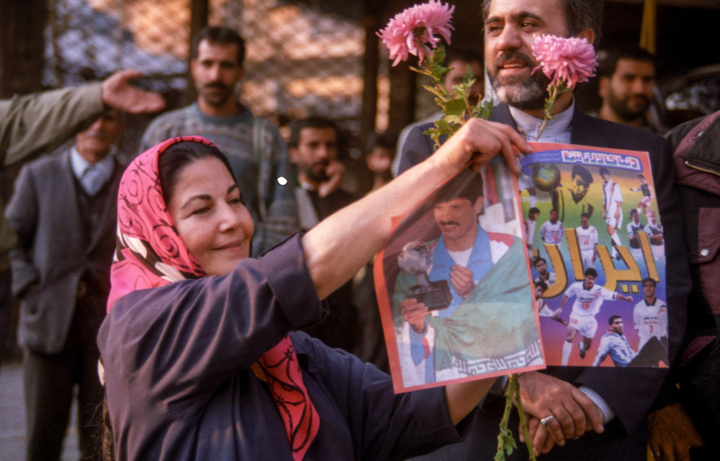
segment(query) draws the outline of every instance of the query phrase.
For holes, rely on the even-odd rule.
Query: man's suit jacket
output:
[[[6,215],[18,236],[18,245],[11,252],[13,279],[13,293],[16,297],[32,284],[38,284],[38,288],[24,295],[22,302],[18,338],[21,345],[35,352],[53,354],[60,352],[65,344],[74,312],[79,280],[88,269],[90,257],[107,259],[106,273],[100,273],[109,290],[109,272],[114,249],[117,212],[117,192],[123,168],[117,161],[109,183],[103,186],[110,188],[105,195],[105,203],[101,226],[86,237],[83,227],[75,187],[69,148],[56,156],[46,157],[24,166],[16,182],[16,191],[7,208]]]
[[[618,416],[606,426],[604,436],[590,432],[576,440],[568,440],[563,448],[555,446],[546,459],[571,459],[628,460],[641,459],[645,456],[646,444],[645,417],[659,391],[668,369],[640,368],[548,367],[545,373],[578,386],[583,385],[597,392]],[[670,316],[669,321],[670,359],[675,356],[685,330],[687,301],[691,286],[691,282],[679,201],[673,185],[674,175],[670,145],[665,139],[646,131],[588,116],[575,109],[571,125],[573,144],[649,152],[661,218],[665,231],[666,254],[669,265],[666,275],[667,285],[666,290]],[[488,396],[481,409],[474,414],[470,432],[464,443],[442,449],[428,459],[451,459],[455,461],[497,448],[497,425],[502,414],[504,397]],[[433,140],[422,134],[431,124],[415,128],[405,146],[400,166],[400,173],[430,156],[433,151]],[[517,128],[506,104],[501,104],[495,107],[490,120]],[[526,451],[522,445],[509,459],[528,459]],[[517,431],[517,418],[511,421],[511,426]]]

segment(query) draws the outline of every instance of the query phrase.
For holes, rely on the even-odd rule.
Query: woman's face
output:
[[[254,229],[253,221],[246,207],[241,203],[240,192],[232,177],[223,163],[215,158],[205,158],[191,163],[180,172],[168,209],[179,235],[185,243],[191,253],[208,275],[223,275],[231,272],[239,261],[249,256],[251,240]]]

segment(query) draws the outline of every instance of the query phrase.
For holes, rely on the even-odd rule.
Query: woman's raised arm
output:
[[[430,158],[407,171],[384,187],[324,220],[306,234],[302,240],[306,263],[319,297],[323,299],[348,280],[378,251],[390,233],[392,217],[404,214],[446,180],[458,172],[472,161],[472,167],[477,170],[497,155],[502,155],[506,160],[510,169],[516,174],[519,170],[514,147],[525,153],[531,152],[531,148],[523,138],[509,126],[474,118],[467,123]]]

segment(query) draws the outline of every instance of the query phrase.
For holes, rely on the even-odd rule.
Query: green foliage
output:
[[[461,128],[466,121],[473,117],[478,118],[488,119],[492,111],[493,105],[492,101],[488,101],[483,104],[471,105],[469,102],[470,88],[475,82],[470,66],[467,66],[466,72],[460,84],[453,87],[453,93],[449,94],[443,85],[443,81],[450,69],[442,66],[446,53],[444,47],[440,46],[432,51],[425,49],[427,56],[421,63],[420,68],[410,67],[413,71],[429,76],[433,81],[432,85],[427,85],[423,87],[435,96],[435,100],[443,113],[443,117],[435,122],[435,126],[424,133],[434,140],[436,150],[440,145],[440,136],[450,137]]]

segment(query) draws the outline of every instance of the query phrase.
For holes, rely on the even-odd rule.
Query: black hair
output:
[[[581,214],[581,218],[584,217],[590,218],[590,214],[586,212],[582,212]]]
[[[544,258],[540,257],[536,257],[533,261],[533,266],[534,268],[537,264],[537,263],[541,261],[547,264],[547,262]]]
[[[235,44],[238,48],[237,61],[238,65],[242,66],[244,61],[245,53],[245,43],[242,37],[234,30],[223,26],[206,26],[193,39],[191,47],[191,59],[197,59],[200,41],[207,40],[210,44],[223,45]]]
[[[534,213],[536,213],[540,214],[540,210],[538,208],[534,207],[533,207],[529,209],[528,215],[530,215]]]
[[[585,30],[589,29],[593,31],[595,37],[594,42],[596,45],[600,42],[604,5],[604,0],[559,0],[564,12],[567,31],[570,36],[576,36]],[[487,19],[492,0],[484,0],[483,6],[484,18]]]
[[[617,70],[617,64],[620,59],[647,62],[655,66],[655,59],[653,55],[646,50],[643,49],[636,46],[632,46],[628,47],[624,47],[620,50],[604,50],[598,53],[599,59],[598,58],[599,64],[597,74],[599,78],[605,77],[610,78]]]
[[[159,156],[158,162],[159,178],[162,188],[163,198],[167,207],[174,193],[177,182],[181,172],[189,165],[198,160],[209,158],[218,158],[225,166],[237,185],[237,180],[226,157],[217,147],[208,145],[200,142],[188,141],[184,141],[173,144],[164,150]]]
[[[544,291],[546,291],[548,288],[547,284],[543,281],[542,280],[535,282],[535,288],[539,287]]]
[[[549,213],[555,212],[555,213],[559,215],[559,213],[557,209],[556,208],[552,208]]]
[[[619,318],[622,320],[621,316],[619,315],[613,315],[609,317],[608,324],[611,325],[613,324],[615,320]]]
[[[638,213],[637,209],[633,208],[630,211],[630,215],[632,216],[634,214],[638,214]]]
[[[609,170],[605,167],[601,167],[599,171],[599,173],[601,176],[606,175],[610,176],[610,174]]]
[[[337,137],[338,145],[340,142],[340,132],[336,124],[332,120],[319,116],[311,116],[304,119],[293,121],[290,125],[291,132],[290,134],[290,138],[287,144],[289,148],[297,148],[299,144],[301,131],[306,128],[329,128],[333,129]]]
[[[638,177],[639,179],[643,179],[643,180],[645,179],[643,174],[639,174]]]
[[[473,206],[479,198],[484,196],[484,185],[481,173],[475,173],[469,169],[465,169],[452,180],[442,187],[435,196],[434,203],[443,203],[458,198],[464,198],[469,200]],[[458,191],[459,186],[461,187]]]
[[[574,165],[571,174],[571,179],[579,175],[588,185],[593,183],[593,179],[592,175],[589,170],[584,167],[580,165]]]
[[[588,268],[587,270],[586,268],[585,274],[584,272],[585,277],[590,276],[597,278],[598,274],[596,270],[593,268]]]
[[[649,282],[653,283],[654,288],[655,287],[657,287],[657,281],[654,279],[650,277],[645,277],[647,278],[642,279],[641,283],[644,287],[645,282]]]
[[[384,148],[390,150],[394,154],[397,148],[398,134],[394,131],[388,130],[379,133],[375,132],[371,133],[368,140],[366,155],[371,153],[376,147]]]

